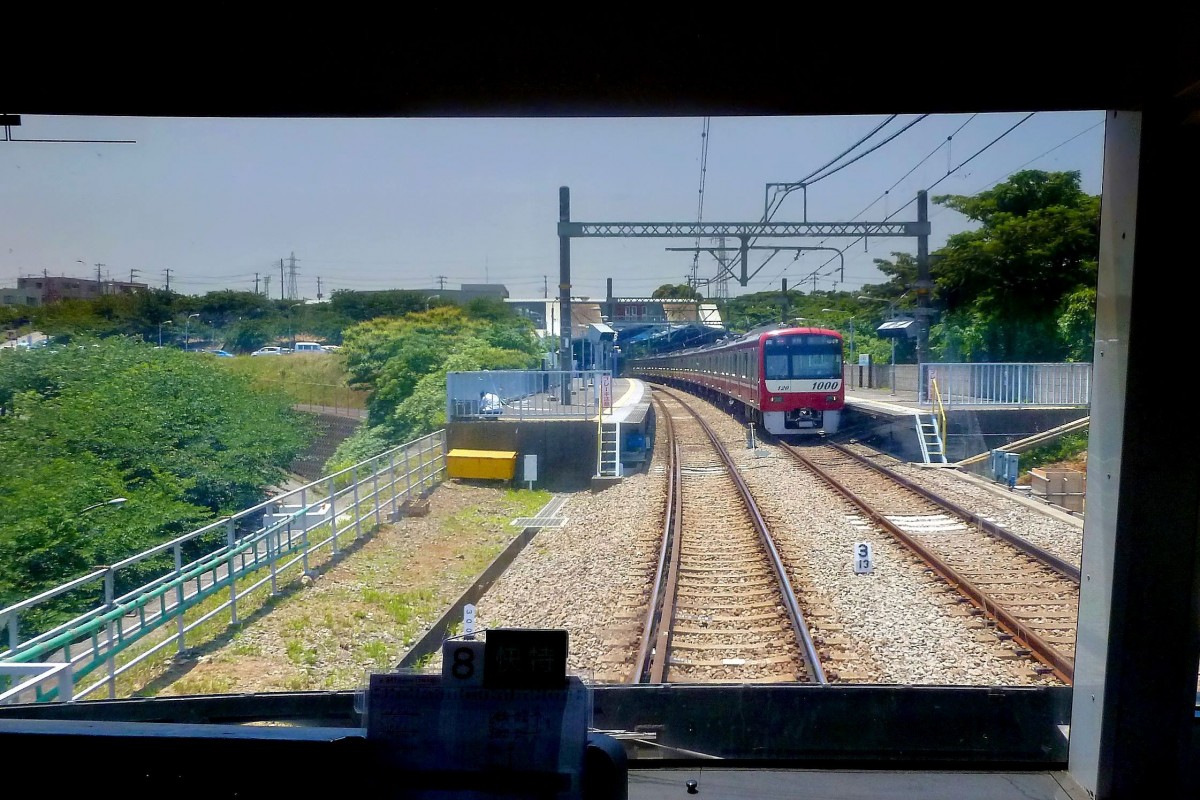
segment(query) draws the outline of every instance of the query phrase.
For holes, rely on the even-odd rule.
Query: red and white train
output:
[[[780,435],[837,433],[844,403],[843,338],[837,331],[819,328],[778,328],[752,331],[737,339],[703,347],[634,359],[628,362],[628,372],[636,377],[717,395],[743,405],[745,416],[770,433]]]

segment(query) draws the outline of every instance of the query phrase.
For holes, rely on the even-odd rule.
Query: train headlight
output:
[[[775,403],[780,403],[784,402],[785,398],[781,396],[770,396],[770,402]]]
[[[835,395],[827,395],[825,398],[826,401],[832,403],[837,401],[837,396]]]

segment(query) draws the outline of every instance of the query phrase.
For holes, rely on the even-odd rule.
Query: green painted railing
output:
[[[35,701],[57,700],[62,685],[79,687],[82,679],[103,668],[102,678],[74,692],[72,699],[81,699],[107,684],[109,697],[116,697],[116,677],[172,644],[183,653],[189,631],[228,610],[231,625],[237,623],[237,601],[268,583],[272,595],[278,591],[279,574],[298,564],[302,574],[310,574],[310,557],[325,547],[337,555],[345,544],[369,533],[382,524],[385,513],[395,516],[401,503],[430,491],[445,472],[445,434],[439,431],[403,445],[119,562],[0,610],[0,630],[7,633],[9,648],[0,653],[0,694],[12,679],[4,668],[39,663],[70,662],[71,682],[45,689],[39,684],[34,691]],[[51,629],[21,640],[19,615],[64,594],[90,586],[104,595],[97,607]],[[174,568],[120,597],[114,590],[120,570],[169,552],[174,554]],[[224,528],[225,545],[188,563],[183,563],[183,545],[214,534]],[[177,624],[173,633],[118,666],[117,657],[173,621]],[[227,591],[228,598],[196,619],[186,620],[189,612]],[[238,587],[242,580],[263,570],[267,573],[252,584]],[[238,530],[248,522],[259,526],[250,535],[238,536]]]

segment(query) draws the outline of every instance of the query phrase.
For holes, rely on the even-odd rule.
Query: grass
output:
[[[317,648],[306,648],[303,642],[295,639],[291,639],[286,642],[286,652],[289,659],[293,664],[303,667],[311,667],[316,665],[317,661]]]
[[[398,626],[408,626],[416,615],[427,612],[432,608],[431,602],[435,596],[435,592],[431,589],[422,589],[406,592],[385,592],[374,589],[365,589],[362,596],[363,602],[372,605],[382,608]]]
[[[1088,431],[1065,434],[1053,443],[1029,450],[1019,456],[1019,471],[1028,483],[1028,471],[1046,465],[1079,462],[1085,458],[1088,445]]]
[[[186,676],[176,683],[176,687],[181,694],[195,695],[206,694],[223,694],[228,693],[234,688],[234,682],[228,676],[216,675],[208,676]]]
[[[230,625],[229,609],[224,610],[187,632],[184,639],[187,651],[204,651],[229,642],[231,654],[243,656],[260,655],[260,650],[256,645],[240,642],[242,630],[247,621],[272,612],[283,599],[284,594],[299,588],[303,563],[276,572],[279,595],[271,596],[269,583],[238,597],[237,604],[239,623]],[[117,697],[156,695],[155,682],[172,669],[178,648],[169,644],[154,656],[148,657],[119,675],[117,681]],[[117,667],[122,666],[176,632],[176,624],[173,619],[116,657]],[[184,613],[185,624],[191,624],[229,600],[227,587]],[[309,570],[319,570],[329,563],[332,555],[328,543],[319,550],[310,550]],[[267,574],[266,568],[237,580],[237,586],[240,593]],[[319,541],[328,534],[327,526],[310,531],[310,542]],[[192,694],[184,677],[174,683],[174,689],[180,694]],[[302,623],[289,621],[292,632],[298,633],[308,629],[309,622],[306,617]],[[84,680],[89,683],[104,673],[101,667]],[[90,698],[103,696],[94,692]],[[349,533],[343,545],[349,543]]]
[[[186,635],[190,654],[210,653],[202,670],[171,679],[170,670],[196,667],[192,659],[176,664],[174,646],[169,646],[118,678],[118,696],[152,696],[169,686],[171,694],[223,692],[236,686],[241,691],[266,691],[359,688],[368,673],[392,668],[420,633],[511,540],[515,530],[509,524],[513,516],[531,516],[551,499],[549,492],[508,489],[486,508],[466,508],[440,520],[434,556],[425,552],[430,545],[422,543],[416,551],[398,549],[381,541],[364,543],[364,550],[350,553],[336,574],[348,571],[341,579],[318,578],[319,591],[302,591],[299,565],[279,574],[280,595],[271,597],[268,584],[237,600],[239,624],[230,627],[227,609]],[[238,674],[238,660],[270,657],[270,651],[244,640],[242,627],[266,624],[268,640],[256,635],[258,642],[269,641],[273,628],[284,651],[278,659],[288,666],[265,688],[254,686],[245,670]],[[190,610],[184,617],[189,623],[229,599],[227,589]],[[176,630],[170,623],[152,637],[118,658],[125,661]],[[310,568],[320,570],[331,562],[328,545],[310,556]],[[266,574],[262,571],[238,582],[241,590]],[[350,547],[353,535],[347,532],[341,546]],[[371,527],[364,518],[364,533]]]
[[[256,357],[242,356],[232,359],[217,359],[219,365],[233,372],[249,377],[256,386],[285,391],[297,403],[355,408],[365,408],[367,393],[349,388],[343,357],[335,354],[291,354],[284,356]]]
[[[381,640],[372,640],[361,648],[362,655],[373,662],[376,668],[382,671],[390,669],[393,663],[390,649],[387,643]]]

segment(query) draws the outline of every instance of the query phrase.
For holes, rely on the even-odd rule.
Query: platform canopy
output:
[[[876,333],[883,338],[911,338],[915,337],[917,330],[916,319],[897,319],[885,322],[876,328]]]

